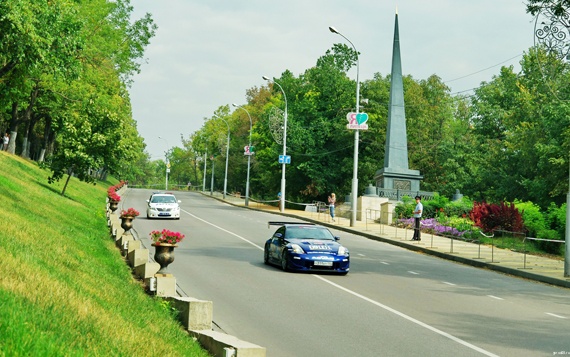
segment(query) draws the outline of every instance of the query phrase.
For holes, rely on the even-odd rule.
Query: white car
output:
[[[147,201],[147,218],[165,218],[180,219],[180,205],[181,201],[176,199],[174,195],[170,193],[153,193]]]

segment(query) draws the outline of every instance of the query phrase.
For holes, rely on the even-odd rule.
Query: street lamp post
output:
[[[227,187],[227,182],[228,162],[229,156],[230,136],[230,127],[227,121],[219,116],[215,115],[215,117],[222,120],[227,126],[228,130],[227,139],[226,156],[225,169],[224,184],[223,195],[223,199],[226,199]]]
[[[168,143],[165,139],[160,136],[157,138],[164,140],[167,146],[167,150],[165,153],[165,167],[166,165],[165,172],[165,190],[168,190],[168,180],[169,168],[169,164],[168,153],[170,149],[170,147]]]
[[[559,8],[554,2],[550,2],[529,12],[535,16],[535,38],[549,53],[553,53],[563,61],[568,61],[570,58],[570,28],[567,20],[570,15],[570,10]],[[569,159],[569,165],[568,190],[566,202],[566,215],[565,244],[564,277],[570,277],[570,156]],[[540,27],[536,28],[540,21]]]
[[[205,192],[206,186],[206,179],[207,161],[207,148],[206,151],[204,155],[204,167],[203,172],[204,170],[203,177],[203,192]]]
[[[232,105],[237,108],[243,109],[247,114],[249,118],[250,123],[249,134],[249,142],[248,147],[250,151],[249,151],[247,167],[246,189],[245,196],[245,206],[249,206],[249,188],[250,174],[251,152],[251,146],[252,124],[252,119],[249,112],[245,108],[234,103]]]
[[[274,80],[273,82],[279,87],[284,97],[285,103],[284,123],[283,136],[283,151],[282,174],[281,184],[280,199],[280,212],[284,212],[285,208],[285,195],[286,181],[285,177],[286,165],[286,150],[287,128],[287,119],[288,115],[287,106],[287,98],[285,93],[282,87],[279,83]],[[271,79],[267,76],[262,76],[263,79],[268,81]]]
[[[210,195],[213,196],[214,178],[215,160],[214,162],[215,157],[216,156],[212,155],[212,167],[211,182],[210,191]]]
[[[354,148],[353,171],[352,187],[351,198],[351,209],[350,226],[352,227],[356,225],[357,207],[358,181],[358,162],[359,140],[359,129],[356,129],[354,136]],[[356,89],[356,114],[360,113],[359,112],[360,83],[359,80],[359,59],[358,52],[356,48],[352,42],[341,33],[331,26],[329,29],[332,33],[338,34],[351,44],[356,54],[357,62]]]

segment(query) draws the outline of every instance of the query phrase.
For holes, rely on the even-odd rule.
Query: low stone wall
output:
[[[178,312],[178,318],[186,330],[213,356],[226,357],[266,357],[266,348],[241,340],[236,337],[212,330],[213,302],[195,299],[190,297],[183,297],[177,296],[176,287],[176,278],[171,274],[157,274],[160,268],[159,264],[150,260],[150,252],[142,246],[141,242],[134,237],[130,232],[126,232],[122,229],[119,215],[111,211],[107,202],[107,215],[110,234],[116,245],[137,277],[142,280],[147,291],[152,294],[162,297],[171,303]],[[126,185],[116,192],[121,195],[127,190]]]

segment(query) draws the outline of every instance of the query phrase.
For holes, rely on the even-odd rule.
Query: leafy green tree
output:
[[[551,55],[546,55],[544,51],[531,49],[529,53],[524,55],[521,62],[522,70],[520,75],[515,74],[511,68],[502,68],[499,76],[489,83],[485,83],[475,91],[472,107],[473,112],[472,119],[474,130],[482,152],[480,158],[474,158],[472,165],[478,168],[478,174],[472,187],[479,192],[468,192],[475,197],[497,201],[502,199],[513,200],[517,198],[534,202],[545,208],[551,201],[562,203],[567,187],[568,162],[570,125],[570,107],[566,102],[569,98],[566,84],[569,80],[567,67]]]

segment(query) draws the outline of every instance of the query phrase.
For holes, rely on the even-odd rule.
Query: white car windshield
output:
[[[176,203],[176,201],[175,197],[171,196],[153,196],[151,203]]]

